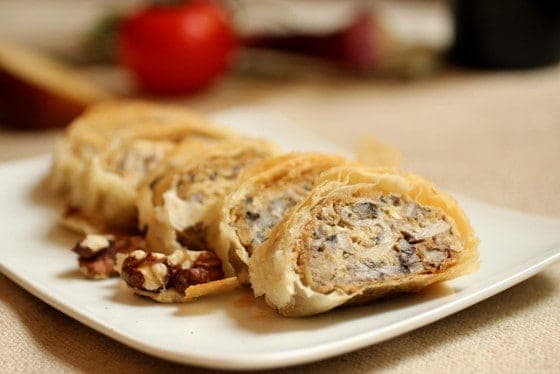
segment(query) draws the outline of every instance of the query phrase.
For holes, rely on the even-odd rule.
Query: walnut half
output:
[[[109,277],[119,275],[114,269],[117,253],[126,254],[138,249],[146,249],[144,238],[140,236],[126,236],[98,235],[90,234],[76,244],[72,250],[79,256],[78,261],[81,272],[89,279],[104,279]]]
[[[148,252],[141,250],[136,250],[128,254],[118,254],[116,268],[125,282],[132,288],[147,291],[155,292],[168,289],[174,289],[180,293],[184,293],[189,286],[209,282],[223,278],[224,274],[222,270],[220,259],[214,253],[203,251],[178,250],[167,256],[162,253]]]

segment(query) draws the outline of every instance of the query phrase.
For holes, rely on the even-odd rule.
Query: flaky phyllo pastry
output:
[[[360,157],[368,166],[334,155],[298,152],[281,155],[273,144],[265,140],[244,137],[217,127],[184,109],[135,101],[119,101],[95,105],[75,120],[56,149],[50,179],[53,189],[65,196],[68,207],[64,221],[68,227],[89,234],[74,245],[80,269],[86,278],[99,279],[119,275],[134,292],[163,303],[185,302],[210,293],[222,293],[244,284],[253,288],[255,296],[264,296],[268,304],[285,316],[303,316],[321,313],[342,305],[364,303],[384,296],[417,291],[433,283],[456,277],[477,268],[477,240],[467,219],[455,200],[418,176],[396,171],[401,158],[398,151],[375,140],[367,143]]]
[[[217,218],[212,224],[209,239],[211,246],[222,260],[225,271],[230,275],[237,274],[241,282],[248,283],[247,264],[250,256],[259,246],[267,240],[271,231],[290,209],[303,199],[313,187],[314,181],[321,173],[333,167],[351,163],[346,159],[340,156],[316,153],[291,153],[260,162],[245,172],[229,194],[223,198]]]
[[[417,291],[435,282],[447,280],[476,270],[478,260],[477,239],[467,218],[454,199],[420,177],[384,169],[370,169],[350,167],[338,167],[324,173],[317,182],[317,187],[276,226],[268,239],[249,259],[250,280],[256,296],[264,296],[268,304],[285,316],[304,316],[324,312],[341,305],[363,303],[385,296]]]
[[[135,204],[137,186],[146,175],[180,143],[193,141],[210,143],[232,136],[229,132],[211,125],[207,121],[185,109],[169,106],[150,104],[137,101],[114,101],[93,106],[71,124],[65,136],[56,146],[50,181],[56,191],[65,195],[69,207],[63,223],[81,232],[112,231],[127,231],[135,228],[137,224],[137,214]]]
[[[199,150],[191,146],[185,148],[184,152],[180,149],[174,153],[175,165],[156,171],[143,182],[139,190],[138,204],[140,228],[146,231],[148,249],[172,255],[175,250],[187,249],[197,251],[211,249],[208,243],[208,227],[215,218],[219,201],[233,186],[241,172],[246,168],[277,153],[277,148],[270,143],[261,139],[234,138],[211,145],[201,146]]]

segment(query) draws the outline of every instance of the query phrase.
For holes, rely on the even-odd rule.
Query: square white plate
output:
[[[193,303],[180,305],[160,305],[132,295],[118,280],[91,281],[83,280],[77,270],[75,255],[68,250],[78,238],[56,227],[58,211],[39,184],[48,170],[49,157],[43,157],[0,165],[0,236],[2,240],[0,252],[0,270],[11,279],[39,298],[68,315],[112,338],[146,353],[178,362],[214,368],[237,369],[271,368],[299,364],[337,355],[385,340],[440,319],[491,296],[528,278],[560,258],[560,220],[519,213],[459,197],[481,240],[481,268],[475,274],[429,288],[423,293],[380,302],[367,306],[341,309],[316,317],[301,319],[281,318],[266,307],[261,300],[253,301],[249,291],[239,290],[226,295],[205,298]],[[234,110],[217,116],[220,120],[245,133],[273,138],[287,149],[304,149],[348,153],[283,120],[247,110]]]

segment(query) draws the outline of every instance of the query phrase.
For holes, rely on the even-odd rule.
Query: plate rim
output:
[[[560,260],[560,242],[528,261],[530,265],[522,270],[515,269],[497,274],[478,285],[476,291],[465,289],[455,295],[465,294],[457,299],[407,319],[401,322],[359,334],[340,341],[320,344],[311,348],[302,348],[272,353],[246,354],[233,353],[206,354],[178,352],[157,348],[127,334],[111,328],[89,313],[77,310],[58,300],[50,294],[42,292],[32,281],[12,271],[0,262],[0,271],[8,278],[34,296],[70,317],[108,337],[132,348],[147,354],[178,363],[214,369],[239,370],[254,370],[287,367],[318,361],[343,354],[381,342],[414,330],[451,315],[501,292],[533,276],[549,265]],[[501,281],[493,282],[492,279],[503,277]]]

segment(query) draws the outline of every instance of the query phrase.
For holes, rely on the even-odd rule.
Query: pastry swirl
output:
[[[184,150],[180,149],[173,154],[173,166],[156,171],[142,183],[139,191],[138,204],[140,229],[145,230],[149,250],[169,254],[178,249],[205,250],[212,249],[207,240],[207,228],[216,216],[216,205],[235,183],[240,173],[246,168],[277,153],[276,147],[265,141],[258,139],[237,138],[219,142],[213,145],[199,148],[189,146]]]
[[[85,232],[130,231],[137,226],[137,214],[135,206],[136,189],[140,181],[179,144],[186,141],[212,142],[232,136],[229,132],[213,126],[206,121],[187,110],[170,106],[155,105],[137,101],[114,101],[93,106],[71,124],[65,136],[56,148],[50,179],[53,189],[67,196],[67,202],[70,208],[67,212],[65,222],[74,229]]]
[[[272,232],[268,240],[249,260],[250,281],[256,296],[264,296],[268,304],[287,316],[302,316],[320,313],[344,304],[364,303],[384,296],[417,291],[433,283],[454,278],[472,271],[478,264],[477,238],[465,215],[455,200],[425,180],[415,175],[400,173],[387,169],[373,169],[349,167],[337,167],[324,173],[306,199],[296,206]]]
[[[237,274],[241,281],[248,282],[247,271],[247,264],[250,256],[260,245],[266,241],[271,231],[287,212],[307,195],[313,186],[315,180],[322,172],[336,166],[351,163],[346,159],[339,156],[316,153],[291,153],[260,162],[245,172],[230,193],[224,197],[217,218],[212,227],[211,239],[213,248],[220,257],[228,274]]]

